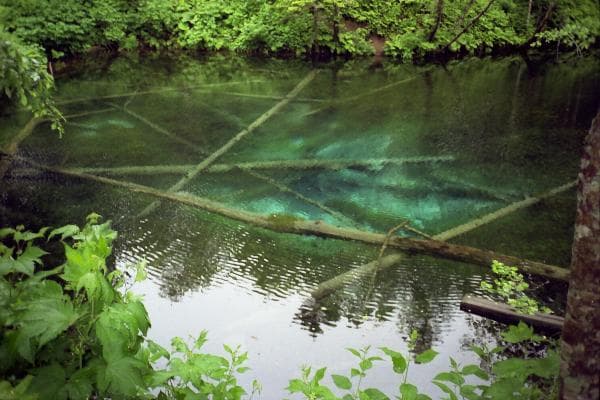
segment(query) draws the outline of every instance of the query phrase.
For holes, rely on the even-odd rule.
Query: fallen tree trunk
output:
[[[107,95],[92,97],[78,98],[66,100],[60,100],[55,103],[58,105],[64,105],[84,102],[99,101],[123,98],[128,98],[132,96],[154,94],[177,91],[181,91],[181,92],[198,89],[209,87],[214,87],[238,84],[251,83],[260,83],[265,81],[259,80],[255,80],[251,81],[239,81],[218,83],[190,86],[178,88],[169,88],[151,89],[143,91],[137,91]]]
[[[311,296],[316,302],[330,295],[353,280],[361,278],[389,268],[399,263],[399,262],[406,257],[402,254],[392,254],[352,269],[320,284],[311,292]]]
[[[49,121],[49,119],[32,117],[27,123],[1,151],[5,154],[0,160],[0,180],[4,177],[10,165],[11,157],[15,155],[21,142],[31,135],[36,127],[42,123]],[[102,109],[69,114],[62,117],[66,120],[105,112],[112,110],[112,108],[108,109]]]
[[[499,210],[456,227],[429,238],[438,241],[446,241],[461,235],[523,208],[534,204],[544,199],[562,192],[574,187],[575,182],[570,182],[539,195],[512,204]],[[361,277],[369,273],[376,273],[380,269],[386,269],[401,261],[403,257],[401,253],[390,255],[387,262],[378,267],[377,262],[374,262],[357,267],[339,276],[322,283],[311,293],[312,297],[317,300],[325,297],[346,284],[352,279],[356,277]]]
[[[273,170],[292,169],[297,170],[318,169],[339,170],[349,168],[379,168],[385,165],[398,165],[443,162],[450,162],[456,159],[452,156],[437,156],[429,157],[419,157],[353,160],[349,159],[316,159],[282,160],[251,162],[244,162],[232,164],[213,164],[206,168],[205,172],[216,173],[227,173],[238,169],[249,170]],[[136,166],[114,167],[94,167],[70,168],[69,170],[75,172],[112,176],[133,175],[184,174],[195,166],[193,165],[158,165],[156,166]],[[194,145],[194,149],[200,151],[199,147]]]
[[[224,154],[240,140],[263,124],[284,107],[307,85],[313,80],[316,75],[316,71],[311,71],[285,98],[276,104],[260,116],[252,123],[247,127],[238,133],[224,145],[186,173],[186,175],[169,188],[169,192],[176,192],[180,190],[215,161]],[[158,207],[159,202],[155,201],[145,208],[137,217],[146,216]]]
[[[355,229],[332,226],[321,221],[317,221],[267,216],[231,208],[211,200],[189,194],[175,193],[137,184],[94,175],[70,171],[59,168],[47,167],[22,159],[35,167],[60,174],[98,182],[127,189],[133,192],[142,193],[161,199],[168,200],[195,207],[230,218],[277,232],[318,236],[346,240],[351,240],[378,245],[382,245],[386,240],[386,234],[368,232]],[[406,252],[413,252],[443,257],[449,259],[485,266],[489,268],[493,260],[517,267],[523,272],[541,276],[560,281],[569,281],[569,270],[555,266],[471,247],[447,243],[435,240],[426,240],[398,237],[394,237],[388,240],[388,246],[396,248]]]
[[[307,197],[285,185],[279,183],[269,177],[254,171],[238,166],[240,170],[275,187],[282,192],[289,193],[300,200],[305,202],[322,210],[340,220],[348,223],[352,226],[358,226],[355,222],[346,217],[340,213],[318,202]],[[206,151],[200,147],[184,139],[142,116],[130,110],[125,106],[121,107],[114,104],[110,104],[114,107],[134,117],[158,132],[167,136],[172,139],[176,140],[181,143],[185,144],[196,151],[200,154],[205,156],[208,155]],[[185,173],[194,167],[193,165],[180,172]],[[222,112],[229,117],[231,117],[228,113]]]
[[[548,334],[556,334],[561,332],[564,320],[564,318],[554,315],[539,313],[530,315],[517,312],[511,307],[505,304],[496,302],[480,297],[465,295],[460,304],[461,310],[471,313],[506,324],[515,324],[521,321],[533,327],[536,331]]]
[[[385,85],[362,93],[357,95],[344,98],[339,100],[333,101],[321,107],[314,110],[308,112],[302,115],[304,117],[316,114],[331,108],[337,105],[346,103],[351,102],[394,87],[415,80],[417,76],[412,77],[408,78]]]
[[[559,186],[541,194],[527,198],[483,216],[458,226],[434,236],[434,239],[444,241],[456,237],[473,230],[479,227],[490,223],[498,219],[522,209],[528,207],[554,195],[564,192],[575,187],[577,181],[573,181],[560,186]]]

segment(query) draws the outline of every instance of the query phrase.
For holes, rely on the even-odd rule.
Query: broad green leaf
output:
[[[29,387],[33,378],[31,375],[26,375],[14,388],[9,381],[0,380],[0,399],[5,400],[39,400],[39,397],[34,394],[28,394]]]
[[[48,237],[48,240],[52,239],[53,237],[57,235],[61,235],[60,241],[61,240],[65,240],[65,239],[73,236],[79,233],[80,231],[79,227],[75,225],[65,225],[65,226],[52,230]]]
[[[75,311],[72,303],[66,299],[59,284],[53,281],[46,280],[37,285],[36,289],[28,293],[24,308],[18,315],[18,320],[20,327],[17,340],[20,354],[29,361],[33,363],[33,349],[30,341],[34,341],[36,347],[40,347],[52,340],[72,325],[79,317],[78,313]]]
[[[4,276],[8,274],[12,273],[16,271],[16,267],[15,262],[10,253],[11,252],[7,252],[0,257],[0,276]]]
[[[24,252],[15,259],[14,264],[14,268],[16,272],[20,272],[26,275],[31,276],[34,274],[35,264],[41,264],[41,260],[40,257],[48,253],[36,246],[29,244],[26,248]]]
[[[108,395],[115,394],[121,396],[133,397],[141,392],[146,392],[146,386],[142,376],[150,371],[140,360],[133,357],[123,357],[109,361],[104,367],[99,369],[98,378],[98,384],[103,395]]]
[[[373,365],[372,361],[369,359],[364,359],[359,364],[359,366],[363,372],[364,371],[371,369]]]
[[[355,368],[351,368],[351,377],[360,376],[364,375],[359,369]]]
[[[417,387],[411,384],[406,383],[402,383],[399,388],[401,396],[401,400],[416,400],[418,392],[418,391]]]
[[[477,387],[472,385],[464,385],[460,387],[460,392],[461,396],[468,400],[477,400],[481,399],[481,395],[477,393]]]
[[[15,229],[11,228],[0,228],[0,239],[2,239],[6,237],[15,233],[16,231]]]
[[[369,388],[363,391],[365,392],[363,393],[367,394],[369,399],[372,400],[389,400],[389,397],[379,390],[375,388]]]
[[[33,240],[38,238],[42,238],[45,234],[45,232],[50,228],[46,227],[42,227],[38,232],[31,232],[27,231],[23,232],[16,231],[13,236],[14,240],[17,241],[24,241],[29,242]]]
[[[76,371],[68,377],[67,383],[63,389],[68,395],[68,398],[73,399],[86,399],[90,397],[94,389],[95,378],[96,378],[94,369],[87,367]]]
[[[441,372],[443,373],[438,373],[434,378],[434,380],[439,381],[443,381],[450,382],[458,386],[464,383],[464,378],[459,374],[455,372]]]
[[[145,335],[149,326],[148,316],[142,303],[136,301],[128,303],[114,304],[106,309],[100,314],[96,323],[96,334],[102,346],[102,353],[104,358],[108,361],[121,358],[127,354],[131,355],[136,353],[141,343],[141,335]]]
[[[299,379],[294,379],[290,380],[287,388],[286,389],[291,393],[303,393],[307,391],[308,389],[308,385]]]
[[[522,342],[530,340],[535,341],[539,341],[543,338],[534,334],[533,328],[524,323],[521,320],[517,326],[511,325],[506,331],[501,333],[502,338],[506,341],[513,344]]]
[[[350,380],[350,379],[345,376],[332,374],[331,376],[334,383],[338,388],[346,390],[350,390],[352,388],[352,384]]]
[[[415,362],[419,364],[425,364],[431,362],[439,353],[432,349],[429,349],[419,354],[415,357]]]
[[[443,383],[438,381],[433,381],[433,383],[437,386],[445,393],[449,395],[450,400],[458,400],[458,399],[453,390]]]
[[[489,375],[478,366],[476,365],[468,365],[463,368],[461,373],[466,376],[467,375],[473,375],[483,380],[489,380]]]
[[[313,383],[318,384],[324,377],[326,372],[326,368],[324,367],[325,368],[321,368],[316,371],[314,377],[312,381]]]
[[[54,399],[58,400],[63,399],[67,399],[67,393],[63,389],[66,383],[66,375],[64,370],[59,364],[53,364],[49,366],[36,369],[32,371],[33,379],[29,388],[29,393],[38,395],[42,399]]]
[[[347,350],[357,357],[361,358],[361,355],[359,351],[353,348],[347,348]]]
[[[150,356],[149,361],[153,363],[157,361],[162,358],[169,359],[170,359],[170,354],[166,349],[155,342],[151,340],[146,340],[147,347],[150,352]]]
[[[407,362],[404,356],[400,353],[385,347],[380,349],[391,358],[393,365],[393,371],[399,374],[403,374],[406,370],[407,366]]]

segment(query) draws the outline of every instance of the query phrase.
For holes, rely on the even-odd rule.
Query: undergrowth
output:
[[[207,337],[206,331],[189,341],[179,338],[171,340],[171,349],[166,349],[147,338],[150,321],[142,300],[130,290],[133,283],[145,279],[144,263],[122,270],[110,269],[106,263],[117,235],[108,222],[100,223],[100,215],[90,214],[83,229],[71,224],[51,231],[47,226],[36,232],[26,231],[23,226],[0,229],[0,400],[60,399],[199,399],[230,400],[256,397],[260,392],[260,385],[256,380],[248,391],[238,384],[237,377],[247,371],[247,352],[224,345],[225,356],[201,352]],[[559,360],[554,344],[543,337],[536,335],[530,327],[520,323],[501,334],[503,345],[492,349],[474,346],[470,349],[480,358],[480,364],[461,365],[450,357],[448,371],[437,374],[432,381],[448,399],[506,399],[510,398],[547,399],[555,392]],[[409,355],[387,348],[381,348],[374,352],[370,348],[348,349],[356,358],[357,364],[345,374],[332,374],[325,383],[326,368],[303,367],[300,377],[290,380],[287,389],[291,394],[308,399],[376,400],[394,398],[405,400],[425,400],[430,398],[408,380],[411,365],[430,363],[438,354],[433,348],[414,355],[417,333],[413,331],[408,341]],[[374,364],[386,360],[398,378],[398,393],[386,394],[377,388],[364,388],[364,381]],[[541,358],[510,357],[508,348],[533,343],[547,346]]]

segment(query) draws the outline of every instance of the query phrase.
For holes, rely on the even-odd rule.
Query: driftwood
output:
[[[374,159],[314,159],[282,160],[251,162],[245,162],[230,164],[213,164],[207,167],[205,172],[216,173],[226,173],[240,169],[247,170],[282,170],[286,169],[299,170],[319,169],[336,170],[351,168],[380,168],[384,165],[398,165],[443,162],[450,162],[456,159],[451,156],[418,157]],[[158,165],[156,166],[136,166],[114,167],[76,167],[68,169],[77,172],[110,176],[135,175],[182,174],[192,169],[195,165]],[[22,170],[21,175],[27,175],[27,170]],[[193,145],[194,150],[199,150],[199,146]],[[152,124],[159,128],[157,124]],[[169,132],[170,136],[174,134]]]
[[[193,168],[189,170],[183,178],[169,188],[169,192],[176,192],[180,190],[200,173],[212,164],[238,142],[247,135],[252,132],[267,121],[281,109],[287,105],[293,98],[297,96],[299,92],[313,80],[316,75],[316,71],[311,71],[285,98],[276,104],[260,116],[247,127],[238,133],[224,145]],[[159,202],[155,201],[145,208],[137,217],[146,216],[158,207]]]
[[[484,298],[467,295],[462,300],[460,304],[461,310],[503,323],[508,324],[514,324],[522,321],[534,328],[536,331],[548,334],[553,334],[560,333],[562,329],[564,319],[560,316],[538,313],[530,315],[520,313],[508,305],[489,300]]]
[[[358,241],[371,244],[382,245],[387,237],[383,234],[368,232],[355,229],[332,226],[321,221],[316,221],[291,218],[285,218],[283,222],[277,218],[262,215],[228,207],[220,203],[194,195],[161,190],[142,185],[89,174],[75,172],[53,167],[42,166],[26,159],[19,158],[31,165],[44,170],[72,177],[94,181],[126,189],[130,191],[149,195],[159,199],[168,200],[191,206],[259,227],[278,232],[295,234],[312,235],[337,239]],[[494,260],[517,267],[523,272],[546,277],[554,280],[569,281],[569,271],[563,268],[533,261],[521,259],[516,257],[466,246],[447,243],[435,240],[426,240],[398,237],[394,237],[389,240],[388,246],[404,251],[433,255],[455,260],[489,267]]]
[[[441,233],[434,236],[434,239],[444,241],[456,237],[508,215],[512,213],[537,203],[547,198],[566,191],[575,187],[577,181],[573,181],[560,186],[559,186],[541,194],[527,198],[523,200],[516,202],[498,210]]]

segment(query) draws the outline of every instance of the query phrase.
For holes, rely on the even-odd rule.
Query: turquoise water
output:
[[[369,60],[313,65],[301,62],[216,56],[205,59],[114,59],[85,65],[58,79],[57,97],[64,114],[103,111],[69,119],[62,140],[43,123],[19,145],[19,156],[59,168],[167,166],[178,172],[100,174],[165,190],[174,184],[190,169],[225,144],[288,94],[313,69],[319,70],[315,78],[288,104],[225,152],[214,164],[228,167],[227,172],[203,171],[180,191],[219,202],[228,207],[268,215],[291,216],[384,233],[403,220],[429,234],[436,234],[529,196],[575,180],[581,144],[599,102],[600,62],[594,58],[565,59],[535,67],[518,58],[465,60],[444,66],[370,65]],[[150,278],[134,289],[145,296],[153,325],[149,336],[166,345],[172,336],[196,335],[201,329],[209,329],[209,350],[221,352],[221,343],[239,344],[249,351],[252,371],[240,379],[247,384],[255,377],[263,383],[262,399],[283,398],[288,379],[298,375],[301,364],[328,365],[330,373],[346,373],[354,358],[345,347],[385,346],[406,350],[405,338],[413,328],[420,332],[419,348],[435,347],[442,354],[433,364],[413,369],[411,379],[437,396],[427,379],[448,366],[448,356],[470,363],[474,357],[460,350],[484,336],[480,318],[462,313],[457,305],[465,293],[479,293],[479,281],[487,276],[484,268],[423,256],[409,256],[397,267],[350,284],[314,307],[309,294],[318,284],[378,257],[379,248],[358,243],[276,233],[180,204],[163,201],[158,209],[141,219],[135,216],[154,199],[121,188],[32,170],[25,162],[15,161],[1,182],[0,213],[3,225],[24,223],[31,227],[81,222],[93,210],[112,220],[121,235],[114,252],[117,266],[143,258],[148,259]],[[452,240],[457,242],[564,266],[569,264],[575,192],[568,191]],[[0,118],[0,144],[6,145],[28,119],[26,113],[8,109]],[[380,366],[368,382],[392,393],[398,384],[388,365]],[[340,159],[355,161],[353,167],[305,168],[302,160],[332,161]],[[245,171],[229,165],[273,161],[270,167]],[[393,164],[381,160],[429,157],[428,162]],[[561,296],[548,296],[560,310]]]

